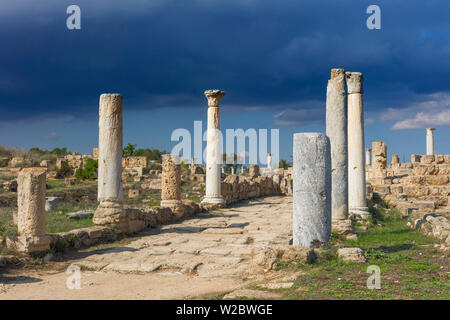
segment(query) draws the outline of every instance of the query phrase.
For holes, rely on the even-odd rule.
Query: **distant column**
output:
[[[434,132],[435,128],[427,128],[426,131],[426,149],[427,155],[434,155]]]
[[[367,216],[369,214],[367,205],[366,194],[364,147],[364,121],[363,98],[363,75],[358,72],[347,72],[348,102],[348,150],[349,154],[348,161],[349,201],[349,209],[352,213],[363,216]]]
[[[317,133],[296,133],[294,136],[293,160],[293,246],[315,247],[327,244],[330,238],[331,232],[331,167],[330,144],[328,137],[323,134]]]
[[[37,252],[49,249],[50,242],[50,238],[45,236],[46,213],[45,209],[46,179],[46,170],[42,168],[23,168],[18,175],[18,211],[17,215],[18,233],[19,235],[17,239],[18,250],[24,252]]]
[[[272,156],[269,152],[267,155],[267,169],[270,171],[272,171]]]
[[[398,164],[400,163],[399,156],[397,154],[393,154],[392,157],[391,165],[392,164]]]
[[[371,165],[371,148],[366,148],[365,151],[365,164],[367,165]]]
[[[100,203],[94,215],[93,222],[100,225],[109,224],[119,224],[125,217],[122,201],[123,197],[123,193],[121,176],[122,172],[123,140],[123,127],[122,123],[123,103],[123,97],[119,94],[103,94],[100,96],[99,111],[99,128],[98,183],[98,200]]]
[[[387,175],[386,169],[387,159],[387,149],[386,144],[382,141],[373,141],[372,144],[372,178],[375,179],[385,179]]]
[[[166,154],[162,156],[162,170],[161,191],[161,201],[160,206],[163,207],[170,207],[170,208],[179,206],[182,204],[181,197],[181,178],[180,157],[177,155]]]
[[[326,111],[326,133],[330,140],[331,150],[331,163],[332,169],[331,174],[332,191],[331,203],[333,220],[345,220],[348,216],[348,157],[347,134],[347,97],[345,71],[344,69],[331,69],[331,78],[328,82],[327,88]]]
[[[204,93],[208,101],[208,116],[207,139],[206,189],[205,196],[201,203],[220,204],[226,203],[221,194],[221,156],[220,121],[220,113],[219,106],[220,100],[224,97],[225,93],[219,90],[206,90]]]

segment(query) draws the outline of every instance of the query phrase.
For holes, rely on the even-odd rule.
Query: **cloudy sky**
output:
[[[292,152],[292,134],[296,132],[324,131],[326,84],[332,67],[362,72],[365,78],[365,138],[367,147],[373,141],[386,140],[389,153],[396,153],[408,160],[411,153],[425,154],[425,127],[435,127],[436,152],[450,154],[450,2],[443,0],[388,0],[384,1],[346,0],[91,0],[1,0],[0,7],[0,145],[27,148],[37,146],[45,149],[66,146],[71,150],[86,153],[98,144],[98,99],[102,92],[118,92],[124,96],[124,143],[132,142],[141,147],[154,147],[169,150],[176,144],[170,140],[172,130],[179,128],[193,129],[195,120],[201,120],[206,128],[206,100],[203,95],[204,89],[221,89],[227,93],[222,101],[221,128],[279,128],[281,158],[289,159]],[[81,30],[70,30],[66,28],[67,6],[75,4],[81,8]],[[366,8],[373,3],[381,7],[381,30],[368,30]]]

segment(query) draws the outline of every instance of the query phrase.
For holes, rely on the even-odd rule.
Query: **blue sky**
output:
[[[129,0],[66,1],[62,0],[2,0],[0,7],[0,145],[27,148],[37,146],[45,149],[66,146],[71,150],[86,153],[98,144],[98,99],[102,92],[120,92],[124,97],[124,143],[132,142],[141,147],[153,147],[169,150],[176,144],[170,141],[171,132],[178,128],[193,129],[193,120],[201,120],[206,124],[206,100],[202,92],[207,89],[220,89],[226,92],[221,104],[221,128],[278,128],[280,132],[280,157],[288,160],[292,152],[292,133],[314,131],[324,132],[326,83],[332,67],[362,72],[365,78],[365,136],[367,145],[376,140],[386,141],[389,154],[396,153],[409,160],[411,153],[425,154],[425,127],[435,127],[435,149],[437,153],[450,153],[450,2],[443,0],[416,1],[312,0],[226,0]],[[369,30],[366,26],[366,7],[375,3],[381,7],[381,30]],[[81,30],[67,30],[66,25],[66,8],[74,3],[81,8]]]

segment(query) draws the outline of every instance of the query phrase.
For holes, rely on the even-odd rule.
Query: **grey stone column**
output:
[[[181,178],[180,157],[177,155],[166,154],[162,156],[162,174],[161,189],[162,187],[161,196],[161,201],[160,206],[163,207],[170,207],[170,208],[179,206],[182,204],[181,197]]]
[[[427,128],[426,131],[426,154],[429,155],[434,155],[434,132],[435,128]]]
[[[204,94],[208,100],[208,116],[207,139],[207,152],[206,175],[206,189],[205,196],[201,203],[218,204],[224,204],[225,202],[221,193],[221,162],[222,162],[220,134],[220,113],[219,106],[220,100],[224,97],[225,93],[219,90],[206,90]]]
[[[346,72],[348,92],[348,166],[349,210],[354,214],[366,217],[369,215],[367,204],[366,195],[364,141],[364,121],[363,98],[363,77],[361,73],[357,72]]]
[[[326,112],[326,133],[330,140],[331,150],[331,163],[332,169],[331,173],[332,193],[331,201],[332,205],[332,216],[333,220],[343,220],[348,218],[348,168],[347,123],[347,96],[345,72],[344,69],[331,69],[331,78],[328,82],[327,89]]]
[[[122,198],[123,200],[123,193],[121,176],[122,172],[123,138],[123,126],[122,121],[123,105],[123,97],[119,94],[102,94],[100,97],[99,110],[99,135],[98,178],[98,200],[100,204],[94,214],[93,223],[102,225],[105,224],[119,223],[125,215],[123,211]]]
[[[330,238],[331,232],[331,167],[330,144],[328,137],[319,133],[294,133],[293,164],[293,246],[315,247],[327,244]]]
[[[42,168],[26,168],[21,170],[18,176],[18,206],[17,221],[18,227],[17,250],[24,252],[37,252],[49,249],[50,242],[50,238],[45,235],[46,214],[45,210],[46,180],[46,170]]]

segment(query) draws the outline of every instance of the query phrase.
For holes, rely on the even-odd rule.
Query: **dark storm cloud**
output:
[[[219,1],[167,0],[35,1],[7,0],[0,4],[0,109],[3,121],[59,114],[91,117],[96,115],[99,95],[104,92],[119,92],[124,95],[126,109],[148,109],[166,107],[204,107],[203,89],[219,88],[228,92],[223,104],[279,108],[279,119],[297,115],[316,121],[320,111],[307,114],[291,110],[308,110],[305,102],[314,101],[313,106],[323,101],[330,67],[343,67],[350,71],[361,71],[365,74],[366,105],[368,111],[406,107],[424,95],[449,91],[450,52],[449,21],[450,3],[446,1],[349,1],[301,1],[237,0]],[[81,7],[82,30],[71,31],[66,28],[66,7],[74,3]],[[382,15],[382,29],[373,31],[366,29],[366,8],[372,4],[379,4]]]

